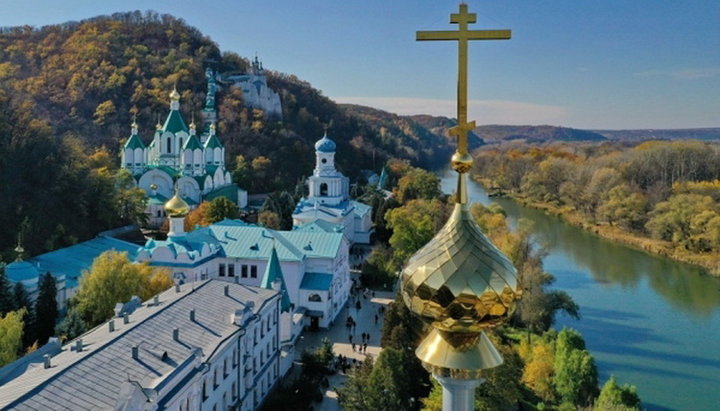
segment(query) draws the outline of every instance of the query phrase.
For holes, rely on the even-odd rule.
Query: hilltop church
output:
[[[212,70],[208,68],[206,74],[208,81],[208,92],[202,113],[203,121],[202,131],[199,135],[194,121],[187,125],[180,111],[180,94],[174,89],[170,94],[170,110],[163,125],[158,123],[151,143],[147,147],[140,138],[137,123],[133,122],[130,136],[123,147],[121,167],[130,171],[136,178],[137,186],[145,190],[148,196],[147,211],[150,225],[159,226],[165,218],[163,206],[173,194],[176,185],[181,196],[193,209],[203,201],[208,201],[221,196],[227,197],[241,208],[247,207],[247,192],[233,183],[230,173],[225,167],[225,149],[216,132],[217,113],[215,104],[216,80]]]

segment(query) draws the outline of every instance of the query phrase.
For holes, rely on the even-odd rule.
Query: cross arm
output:
[[[416,41],[450,40],[459,40],[463,38],[470,40],[505,40],[511,38],[511,30],[469,30],[464,32],[458,31],[416,31]]]

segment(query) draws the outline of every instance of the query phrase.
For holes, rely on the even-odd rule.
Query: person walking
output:
[[[375,314],[374,319],[375,319],[375,323],[376,325],[378,324],[378,320],[379,318],[377,314]]]
[[[355,351],[356,351],[356,345],[355,343],[351,343],[352,347],[352,350]]]
[[[367,345],[369,344],[365,343],[363,345],[363,352],[366,353],[367,353]]]

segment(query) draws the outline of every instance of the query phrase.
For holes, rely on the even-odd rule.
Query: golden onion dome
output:
[[[190,209],[189,205],[180,197],[177,191],[176,191],[175,195],[164,205],[164,209],[169,217],[185,217],[189,213]]]
[[[170,99],[174,101],[176,101],[180,100],[181,97],[179,93],[175,87],[172,92],[169,95]]]
[[[461,200],[455,206],[452,216],[436,236],[411,258],[401,275],[401,292],[405,303],[412,311],[440,331],[464,334],[476,334],[487,328],[498,325],[505,321],[514,310],[515,304],[521,293],[517,278],[517,271],[512,263],[481,231],[470,212],[468,204]],[[464,175],[460,175],[460,193],[465,199]]]

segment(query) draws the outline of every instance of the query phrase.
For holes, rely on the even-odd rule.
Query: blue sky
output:
[[[478,41],[470,43],[470,118],[481,124],[547,124],[586,128],[657,128],[720,127],[720,0],[667,1],[631,0],[468,0],[470,11],[478,14],[476,29],[510,28],[514,33],[511,41]],[[428,113],[455,117],[456,44],[449,42],[415,42],[415,30],[450,30],[449,14],[457,10],[458,1],[404,0],[382,1],[260,0],[174,1],[0,0],[0,26],[27,24],[38,26],[129,10],[153,10],[178,16],[214,39],[223,50],[231,50],[249,58],[257,52],[267,68],[297,75],[336,101],[362,103],[402,114]]]

